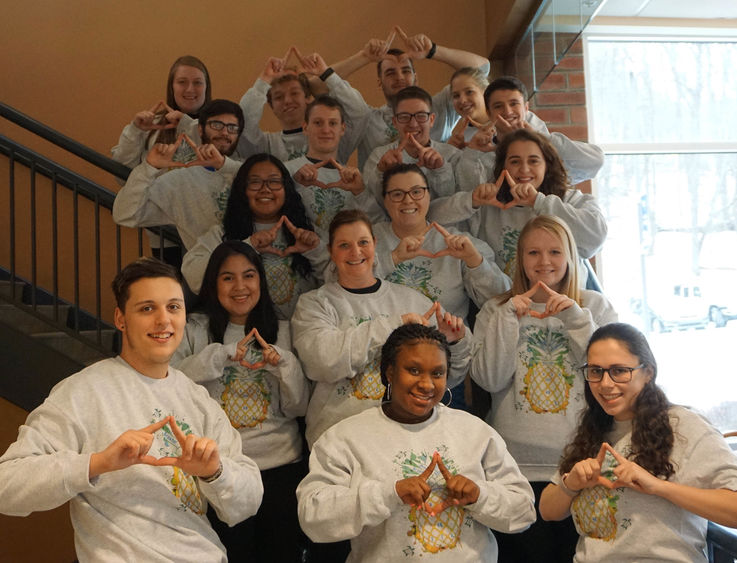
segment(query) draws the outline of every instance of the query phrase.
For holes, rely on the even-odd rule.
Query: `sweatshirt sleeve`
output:
[[[341,103],[346,113],[346,133],[340,140],[339,153],[341,162],[346,162],[350,156],[356,149],[362,137],[365,127],[365,122],[371,110],[360,93],[336,73],[332,73],[325,82],[331,95]]]
[[[267,136],[260,128],[260,124],[263,114],[264,104],[267,104],[267,93],[271,87],[268,83],[258,78],[254,84],[243,96],[240,101],[240,106],[244,114],[245,122],[245,126],[237,145],[237,154],[244,159],[252,154],[264,152],[268,152],[268,140]]]
[[[533,492],[528,481],[521,473],[516,463],[504,446],[504,441],[491,429],[492,435],[482,460],[486,479],[483,483],[477,483],[480,489],[478,501],[465,507],[479,523],[504,533],[515,533],[523,531],[535,521],[536,517]]]
[[[170,364],[186,374],[189,378],[198,383],[202,383],[217,379],[223,375],[223,371],[227,364],[232,362],[231,357],[235,355],[237,343],[225,344],[217,342],[209,342],[208,329],[206,324],[200,322],[194,315],[188,319],[184,335],[170,362]]]
[[[219,405],[208,397],[208,408],[211,409],[212,425],[206,437],[213,439],[217,443],[223,470],[220,476],[208,484],[199,478],[199,487],[215,510],[219,519],[231,526],[256,514],[261,503],[263,495],[263,486],[259,469],[254,461],[242,453],[242,443],[240,434],[232,426]]]
[[[310,471],[297,488],[299,522],[303,530],[314,542],[334,542],[357,537],[365,527],[377,526],[389,518],[393,511],[400,507],[402,503],[395,491],[393,480],[380,481],[363,477],[357,461],[334,432],[324,434],[313,446],[309,461]]]
[[[280,321],[277,343],[274,347],[281,357],[276,367],[267,364],[266,368],[279,382],[280,409],[286,418],[293,418],[305,415],[309,399],[309,386],[299,361],[291,350],[290,341],[290,330],[288,321]]]
[[[163,172],[147,163],[143,162],[133,169],[126,183],[116,195],[113,206],[113,218],[116,223],[122,226],[131,227],[156,226],[169,224],[173,222],[165,210],[160,207],[151,200],[151,191],[155,182],[164,181]]]
[[[58,507],[79,494],[93,490],[96,479],[89,480],[90,453],[82,453],[86,430],[77,426],[72,419],[48,399],[30,414],[25,424],[20,427],[17,439],[0,458],[0,513],[13,516],[26,516],[32,512],[48,510]]]
[[[573,141],[561,133],[555,132],[550,135],[550,140],[563,161],[571,179],[571,183],[575,185],[580,182],[594,178],[603,165],[605,157],[601,148],[597,145],[579,141]]]
[[[223,229],[221,225],[215,225],[203,235],[198,238],[194,246],[188,250],[184,256],[181,271],[189,287],[194,293],[199,294],[202,282],[206,268],[212,253],[222,241]]]
[[[463,191],[473,191],[479,184],[486,183],[493,181],[492,175],[495,164],[495,151],[484,152],[469,148],[461,150],[461,154],[456,164],[456,179],[459,189]]]
[[[564,220],[571,230],[581,257],[586,259],[595,255],[603,245],[608,231],[605,218],[594,196],[586,194],[574,189],[569,189],[562,199],[556,195],[545,195],[539,192],[533,207],[537,214],[553,215]]]
[[[476,319],[471,370],[471,378],[487,391],[494,393],[502,390],[510,384],[514,376],[516,366],[517,346],[519,339],[520,326],[511,301],[499,305],[493,298],[483,306]]]
[[[511,279],[503,273],[496,263],[494,252],[487,243],[479,239],[472,237],[466,233],[461,233],[469,237],[482,257],[482,262],[476,268],[471,268],[463,264],[462,273],[466,292],[476,305],[480,308],[491,298],[508,290],[511,286]]]
[[[305,369],[307,375],[311,380],[333,383],[353,377],[373,359],[393,329],[401,325],[401,315],[397,314],[390,317],[379,317],[351,327],[341,326],[338,312],[321,294],[320,290],[315,290],[300,296],[291,321],[294,347]]]
[[[371,153],[367,159],[363,169],[362,174],[366,188],[364,189],[373,195],[377,202],[382,202],[382,174],[378,169],[377,165],[387,150],[395,148],[395,145],[391,144],[375,148]]]
[[[150,132],[140,129],[131,122],[124,127],[117,144],[111,150],[111,155],[112,159],[133,169],[142,162],[144,156],[147,151],[147,140]]]

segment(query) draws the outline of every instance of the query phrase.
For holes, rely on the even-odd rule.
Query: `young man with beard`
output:
[[[173,224],[177,229],[184,245],[188,249],[213,225],[221,221],[232,180],[241,163],[228,157],[235,151],[236,144],[244,126],[244,118],[240,107],[232,101],[218,99],[210,102],[201,109],[199,116],[199,130],[203,145],[196,147],[187,136],[181,135],[175,144],[157,144],[148,153],[145,161],[133,169],[125,185],[117,194],[113,208],[113,219],[120,225],[130,227],[143,227]],[[196,159],[186,164],[177,161],[177,151],[187,144]]]
[[[124,268],[112,282],[116,299],[115,324],[122,334],[121,356],[100,361],[60,382],[41,406],[31,412],[17,438],[0,459],[0,512],[21,517],[34,511],[49,510],[69,501],[77,554],[79,561],[153,561],[226,562],[226,552],[204,515],[209,501],[221,519],[232,525],[256,513],[264,491],[257,465],[242,453],[241,438],[207,390],[167,364],[181,340],[186,322],[182,289],[175,270],[153,258],[142,258]]]

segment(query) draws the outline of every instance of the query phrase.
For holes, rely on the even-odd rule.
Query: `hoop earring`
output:
[[[441,399],[441,403],[448,408],[452,401],[452,392],[450,388],[446,387],[446,391],[447,391],[449,395],[449,399],[447,405],[446,403],[442,403],[442,397]],[[445,394],[446,393],[444,393],[443,398]]]

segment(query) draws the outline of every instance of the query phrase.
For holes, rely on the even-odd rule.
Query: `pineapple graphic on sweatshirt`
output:
[[[181,510],[190,510],[196,514],[201,515],[205,513],[205,503],[200,494],[196,479],[178,467],[172,467],[173,473],[169,480],[172,492],[179,501]],[[165,425],[161,430],[161,439],[164,445],[159,450],[159,457],[179,457],[181,453],[181,447],[169,426]],[[176,422],[182,432],[186,435],[193,433],[190,426],[184,421],[177,419]],[[157,410],[151,422],[161,419],[161,412]]]
[[[521,359],[527,367],[523,380],[524,388],[519,392],[525,399],[531,410],[537,413],[565,413],[569,403],[570,391],[575,381],[570,356],[571,352],[567,336],[561,332],[542,327],[532,325],[524,327],[522,331],[526,342],[526,349],[521,354]]]
[[[451,506],[434,516],[419,507],[412,507],[409,512],[409,518],[411,525],[407,535],[414,538],[424,552],[433,553],[455,548],[459,545],[463,523],[465,518],[465,508],[458,506]],[[432,452],[401,452],[395,459],[395,463],[400,465],[403,479],[417,476],[424,472],[433,460]],[[446,500],[448,492],[445,481],[437,466],[427,480],[431,491],[425,503],[431,508],[438,506]],[[454,461],[441,452],[441,459],[452,475],[457,473],[457,468]],[[414,553],[415,549],[410,546],[408,550]],[[447,449],[440,447],[439,451]]]

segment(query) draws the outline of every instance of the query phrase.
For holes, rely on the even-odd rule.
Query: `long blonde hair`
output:
[[[579,261],[576,243],[572,234],[566,223],[558,217],[547,215],[539,215],[529,220],[521,231],[517,241],[516,256],[516,265],[512,280],[512,285],[511,289],[498,297],[500,303],[504,303],[512,297],[526,292],[532,287],[522,264],[523,247],[526,238],[535,230],[543,230],[554,236],[561,241],[566,258],[567,270],[560,283],[561,289],[560,293],[566,295],[581,305],[581,297],[579,283]]]

